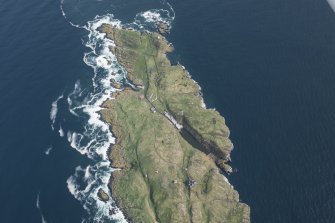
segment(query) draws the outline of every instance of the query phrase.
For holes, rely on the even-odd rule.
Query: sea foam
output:
[[[51,106],[50,115],[50,119],[52,123],[51,126],[52,130],[54,130],[54,126],[58,111],[58,104],[59,100],[60,100],[64,97],[63,94],[59,96],[56,100],[52,102]]]
[[[54,147],[50,146],[46,149],[45,154],[46,155],[50,155],[50,153],[53,148]]]
[[[60,136],[60,137],[64,137],[64,131],[61,125],[60,126],[58,131]]]
[[[69,110],[73,115],[78,117],[82,114],[87,117],[83,132],[79,132],[70,130],[67,133],[67,139],[72,147],[82,154],[95,161],[95,163],[84,168],[80,166],[76,168],[75,173],[67,179],[67,186],[71,194],[82,203],[84,208],[90,214],[90,218],[84,221],[91,222],[113,220],[117,220],[120,222],[126,222],[125,218],[120,210],[116,207],[115,203],[111,198],[109,202],[102,202],[97,196],[99,189],[103,189],[111,197],[108,187],[109,179],[111,174],[114,169],[110,167],[110,162],[107,154],[111,144],[116,142],[110,130],[110,126],[106,123],[102,121],[100,116],[101,106],[106,100],[111,99],[111,95],[115,90],[111,85],[111,79],[121,80],[126,78],[125,70],[119,65],[115,56],[109,51],[110,46],[115,46],[114,42],[106,38],[104,34],[100,33],[97,29],[104,23],[111,24],[120,28],[121,22],[114,19],[112,15],[107,15],[101,17],[97,16],[93,21],[89,21],[85,29],[89,32],[88,37],[84,44],[90,51],[84,54],[83,62],[94,70],[91,81],[93,88],[89,91],[82,90],[79,81],[76,82],[74,89],[68,96],[67,99]]]
[[[43,215],[40,203],[40,193],[38,193],[36,201],[36,206],[40,214],[42,223],[47,223],[47,221],[45,219],[44,215]]]
[[[89,214],[89,219],[84,219],[83,222],[95,222],[115,220],[119,222],[127,222],[124,215],[118,208],[112,198],[107,202],[101,201],[98,197],[98,190],[102,189],[111,197],[108,185],[112,171],[117,171],[111,167],[108,155],[108,151],[111,145],[115,143],[115,139],[111,133],[109,124],[102,121],[100,113],[102,104],[107,100],[112,99],[111,94],[117,90],[112,87],[111,80],[128,83],[126,70],[119,64],[116,57],[110,50],[110,46],[115,46],[114,42],[98,31],[98,29],[101,25],[106,23],[119,28],[125,28],[150,31],[157,31],[157,22],[162,22],[166,24],[170,27],[175,16],[172,6],[165,2],[169,9],[154,9],[139,13],[135,17],[134,22],[126,24],[122,24],[120,20],[115,19],[112,14],[107,14],[103,16],[96,16],[92,21],[88,21],[86,26],[75,25],[69,21],[70,24],[78,28],[83,28],[87,30],[88,34],[82,41],[89,51],[84,54],[83,60],[85,64],[93,69],[91,81],[91,87],[84,89],[79,80],[76,82],[73,91],[67,95],[68,110],[73,117],[81,120],[85,118],[82,131],[68,129],[66,136],[70,146],[95,162],[87,167],[78,166],[75,170],[74,174],[67,179],[67,186],[69,191],[75,198],[81,202],[84,208]],[[63,9],[64,0],[61,1],[61,9],[64,17],[68,20],[66,13]]]

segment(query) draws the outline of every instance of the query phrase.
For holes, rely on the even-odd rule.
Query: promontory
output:
[[[140,223],[181,223],[185,222],[200,223],[206,222],[225,223],[250,223],[250,208],[245,204],[240,202],[238,194],[230,184],[224,175],[233,171],[229,165],[231,152],[233,146],[229,138],[229,130],[223,117],[216,111],[212,109],[207,109],[204,103],[199,85],[193,80],[187,70],[179,64],[172,64],[167,56],[173,49],[164,36],[154,32],[142,32],[121,28],[113,27],[108,24],[104,24],[98,29],[116,44],[109,48],[116,56],[120,64],[126,69],[128,82],[122,85],[113,83],[115,87],[123,89],[113,94],[113,99],[106,101],[101,112],[104,120],[109,123],[117,142],[110,148],[109,155],[112,166],[119,169],[113,172],[109,184],[112,196],[119,207],[131,222]]]

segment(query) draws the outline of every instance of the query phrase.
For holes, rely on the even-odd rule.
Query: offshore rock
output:
[[[98,194],[99,199],[105,202],[109,201],[109,197],[107,193],[102,189],[99,189]]]

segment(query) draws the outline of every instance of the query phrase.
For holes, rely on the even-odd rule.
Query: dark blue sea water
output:
[[[250,205],[252,221],[264,223],[274,222],[293,223],[335,223],[335,100],[335,15],[326,1],[308,0],[227,0],[185,1],[170,0],[176,15],[171,33],[168,38],[176,47],[175,56],[201,85],[208,107],[215,107],[226,118],[235,147],[232,157],[233,167],[239,170],[228,178],[239,192],[241,200]],[[88,115],[78,109],[79,118],[68,109],[85,104],[82,99],[98,94],[101,86],[92,87],[93,69],[83,62],[84,53],[88,53],[87,59],[95,58],[90,49],[82,45],[88,43],[88,30],[73,27],[69,22],[83,26],[97,15],[112,13],[123,22],[131,22],[138,12],[154,8],[167,8],[166,4],[154,0],[138,1],[133,0],[65,1],[64,10],[67,14],[67,20],[63,17],[59,1],[43,0],[28,1],[19,0],[15,1],[0,1],[0,136],[0,222],[78,222],[89,217],[80,200],[89,200],[87,207],[96,208],[93,201],[82,192],[77,200],[69,191],[68,182],[70,176],[96,173],[99,177],[109,169],[101,165],[103,159],[96,157],[91,159],[72,148],[82,146],[74,138],[74,133],[85,135],[85,127],[96,139],[106,140],[102,131],[97,132],[88,125]],[[51,105],[60,95],[64,95],[56,104],[58,108],[53,131],[51,127],[50,113]],[[83,190],[88,185],[84,184],[77,191]],[[64,131],[63,137],[58,133],[60,129]],[[98,75],[105,75],[100,68]],[[77,82],[77,92],[73,90]],[[50,154],[45,153],[51,147]]]
[[[171,39],[180,54],[180,59],[201,85],[208,105],[216,107],[226,118],[236,150],[232,153],[234,167],[240,170],[230,177],[232,183],[239,192],[241,199],[251,206],[251,214],[253,222],[335,222],[335,65],[335,15],[326,1],[304,0],[289,1],[283,0],[239,0],[229,1],[212,0],[204,1],[171,1],[177,15]]]
[[[37,198],[39,193],[42,210],[50,222],[79,222],[84,211],[81,206],[68,192],[65,182],[76,166],[85,161],[82,157],[77,155],[76,151],[69,149],[69,145],[51,130],[49,116],[51,102],[64,91],[69,83],[74,82],[81,72],[83,48],[80,41],[81,33],[70,27],[61,14],[58,1],[21,1],[1,1],[0,16],[0,134],[0,198],[1,202],[0,211],[0,222],[41,222],[40,213],[36,206]],[[54,145],[49,157],[45,152],[50,145]]]

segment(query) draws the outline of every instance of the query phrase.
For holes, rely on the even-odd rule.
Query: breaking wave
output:
[[[134,22],[129,24],[130,27],[133,27],[138,30],[155,31],[157,30],[159,24],[163,24],[167,26],[168,30],[172,28],[172,22],[174,21],[175,17],[175,13],[172,7],[169,3],[165,3],[169,6],[169,9],[153,9],[143,12],[138,13],[135,17]]]
[[[111,194],[108,187],[109,180],[112,172],[117,170],[112,168],[108,157],[108,151],[115,140],[108,124],[101,120],[100,112],[102,104],[107,100],[112,99],[112,93],[119,90],[112,88],[111,81],[113,80],[122,84],[130,84],[127,80],[127,72],[118,62],[116,56],[110,51],[110,47],[115,45],[113,41],[105,37],[105,34],[100,33],[98,29],[102,24],[107,23],[117,27],[129,28],[138,30],[155,31],[157,30],[158,23],[163,23],[171,29],[175,14],[170,4],[163,2],[167,9],[153,9],[136,14],[133,22],[129,23],[123,23],[111,14],[97,15],[90,21],[86,21],[86,25],[78,25],[69,20],[67,14],[72,12],[65,12],[63,5],[66,0],[62,0],[60,7],[65,18],[72,25],[78,28],[84,28],[87,32],[87,36],[83,37],[82,41],[89,51],[84,54],[83,60],[85,64],[93,69],[91,79],[87,81],[78,80],[75,84],[73,90],[66,96],[69,113],[82,124],[81,128],[74,129],[67,129],[66,137],[71,147],[95,162],[85,167],[79,166],[76,168],[74,174],[67,179],[67,186],[70,193],[78,200],[79,200],[89,215],[88,219],[84,219],[83,222],[102,222],[114,220],[118,222],[127,222],[125,217],[112,199],[107,202],[101,201],[98,197],[98,193],[99,189],[103,189],[111,198]],[[57,112],[57,107],[58,99],[55,103],[55,114],[53,113],[52,125],[54,128],[54,122]],[[60,124],[59,133],[61,137],[66,136]]]

